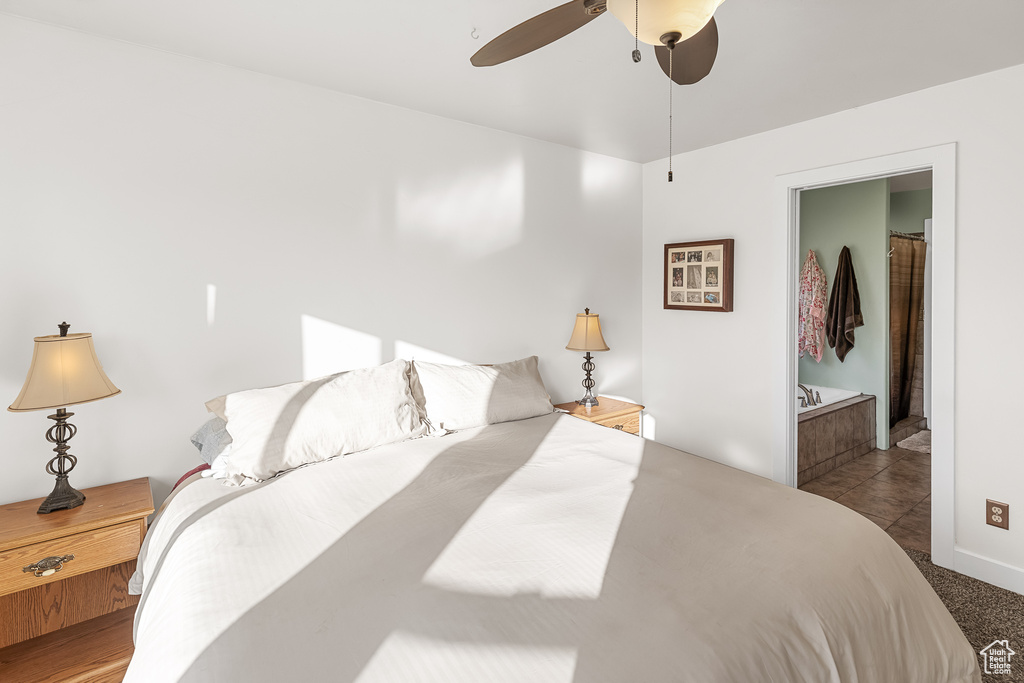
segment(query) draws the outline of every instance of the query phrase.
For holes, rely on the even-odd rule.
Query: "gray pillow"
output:
[[[226,422],[218,417],[214,417],[199,428],[191,437],[191,441],[200,452],[201,459],[208,464],[212,464],[215,458],[219,456],[232,443],[232,439],[226,428]]]

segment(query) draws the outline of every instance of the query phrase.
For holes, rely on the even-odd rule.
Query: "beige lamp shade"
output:
[[[686,40],[696,34],[709,22],[717,8],[725,0],[639,0],[638,6],[635,0],[607,0],[607,10],[615,16],[642,42],[652,45],[662,45],[661,37],[667,33],[677,32],[681,35],[680,42]]]
[[[56,408],[93,401],[119,394],[120,390],[106,376],[94,349],[91,333],[78,333],[65,336],[55,335],[36,337],[32,360],[25,383],[18,397],[8,409],[13,412],[28,411]]]
[[[577,314],[572,334],[566,349],[574,351],[606,351],[610,349],[603,339],[598,314],[590,314],[588,308],[584,314]]]

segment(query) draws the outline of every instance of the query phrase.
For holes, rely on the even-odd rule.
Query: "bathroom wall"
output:
[[[814,249],[819,264],[825,272],[830,300],[838,259],[843,246],[849,247],[859,290],[864,325],[855,329],[855,346],[841,363],[833,348],[825,348],[820,364],[807,354],[798,362],[800,383],[854,390],[876,397],[876,436],[879,449],[888,449],[888,439],[888,262],[885,256],[888,250],[889,184],[887,179],[869,181],[801,192],[800,223],[800,246],[801,262],[809,250]]]
[[[899,192],[890,193],[890,229],[906,233],[922,233],[924,229],[924,220],[932,217],[932,189],[927,189]]]

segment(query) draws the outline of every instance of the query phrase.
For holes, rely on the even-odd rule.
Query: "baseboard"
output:
[[[990,558],[956,547],[954,551],[953,566],[949,568],[960,573],[1011,591],[1024,595],[1024,570]]]

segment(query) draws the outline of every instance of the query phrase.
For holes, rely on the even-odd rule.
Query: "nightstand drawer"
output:
[[[136,559],[141,545],[142,529],[139,521],[130,521],[121,524],[71,535],[9,550],[0,554],[0,595],[5,595],[43,584]],[[48,557],[74,555],[74,559],[66,562],[61,570],[46,576],[36,577],[33,572],[24,572],[23,568]]]
[[[631,414],[597,421],[597,423],[603,426],[621,430],[638,436],[640,432],[640,413],[636,412]]]

